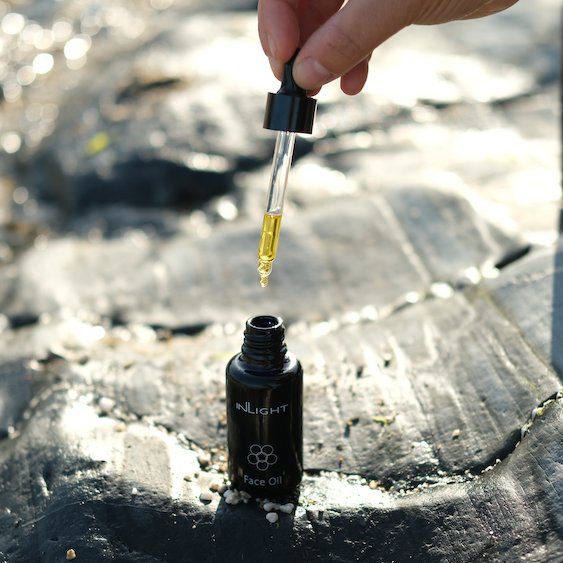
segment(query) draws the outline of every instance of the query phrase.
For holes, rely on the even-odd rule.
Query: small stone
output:
[[[226,499],[231,496],[235,494],[231,489],[226,489],[223,494],[223,497]]]
[[[116,424],[115,429],[116,431],[121,432],[125,431],[126,430],[126,426],[124,422],[122,421],[120,421]]]
[[[268,512],[268,514],[266,514],[266,518],[270,523],[274,523],[277,522],[278,518],[278,514],[274,512]]]
[[[228,485],[224,483],[218,489],[219,494],[223,495],[228,489]]]
[[[208,466],[211,460],[211,455],[207,452],[200,450],[198,453],[198,460],[200,464],[201,467],[204,468]]]
[[[291,514],[293,512],[294,508],[294,504],[292,503],[288,503],[281,505],[279,508],[280,511],[287,514]]]
[[[269,512],[275,509],[275,503],[271,502],[266,502],[268,503],[264,503],[263,508],[265,511]]]
[[[66,554],[66,559],[69,560],[74,560],[76,557],[76,553],[74,549],[69,549]]]
[[[116,403],[113,399],[106,397],[102,397],[101,399],[100,397],[98,404],[102,413],[106,414],[110,413],[113,409]]]
[[[210,483],[209,488],[212,491],[218,491],[222,484],[221,482],[215,480]]]
[[[200,501],[204,502],[211,501],[213,498],[213,493],[210,491],[205,491],[201,492],[199,497],[200,499]]]
[[[459,437],[460,433],[460,429],[455,429],[452,433],[452,439]]]

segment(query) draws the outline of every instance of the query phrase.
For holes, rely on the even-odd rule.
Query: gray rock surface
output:
[[[46,30],[61,21],[71,25],[70,35],[53,44],[54,69],[25,85],[16,81],[28,43],[8,40],[1,129],[0,188],[0,562],[65,561],[73,550],[78,562],[264,561],[473,562],[562,561],[561,529],[563,324],[563,253],[557,245],[559,213],[557,55],[559,7],[551,0],[519,5],[488,20],[406,30],[376,52],[364,94],[348,99],[331,86],[322,90],[314,136],[298,139],[276,262],[266,291],[258,285],[256,253],[274,136],[261,128],[266,91],[276,89],[256,38],[255,2],[155,2],[135,9],[125,3],[85,5],[72,0],[11,6]],[[240,347],[245,319],[261,312],[284,317],[288,344],[305,369],[305,475],[295,510],[271,525],[257,502],[229,506],[218,493],[199,499],[226,478],[224,368]],[[91,41],[83,67],[64,55],[66,41],[87,34]],[[29,42],[28,59],[42,50]]]

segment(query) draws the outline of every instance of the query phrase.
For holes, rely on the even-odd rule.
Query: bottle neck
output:
[[[241,351],[243,359],[253,364],[267,367],[278,368],[282,366],[285,360],[287,349],[284,338],[285,336],[285,328],[281,318],[272,316],[256,316],[247,320],[244,335],[244,339]]]

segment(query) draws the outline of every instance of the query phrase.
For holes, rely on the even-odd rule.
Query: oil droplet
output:
[[[266,287],[268,283],[268,276],[270,275],[272,268],[272,261],[259,260],[258,272],[260,276],[260,284],[262,287]]]

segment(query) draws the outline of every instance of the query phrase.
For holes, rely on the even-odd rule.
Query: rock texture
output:
[[[266,91],[276,89],[256,37],[255,2],[169,2],[158,0],[135,11],[127,3],[85,4],[69,0],[64,6],[44,1],[10,8],[26,17],[15,42],[1,25],[6,50],[0,191],[0,562],[78,561],[169,562],[259,561],[433,563],[556,561],[563,559],[561,488],[562,484],[563,252],[557,244],[559,213],[557,61],[558,6],[543,0],[539,9],[524,4],[484,21],[406,30],[375,53],[366,92],[349,99],[330,86],[322,90],[313,136],[298,138],[276,261],[267,290],[259,287],[256,254],[274,137],[261,128]],[[257,501],[229,505],[218,491],[226,478],[224,365],[240,348],[245,319],[260,312],[284,317],[288,344],[305,369],[305,477],[294,509],[271,524]],[[53,69],[26,84],[18,70],[42,49],[28,25],[69,32],[52,45]],[[68,58],[67,42],[90,37],[85,60]]]

